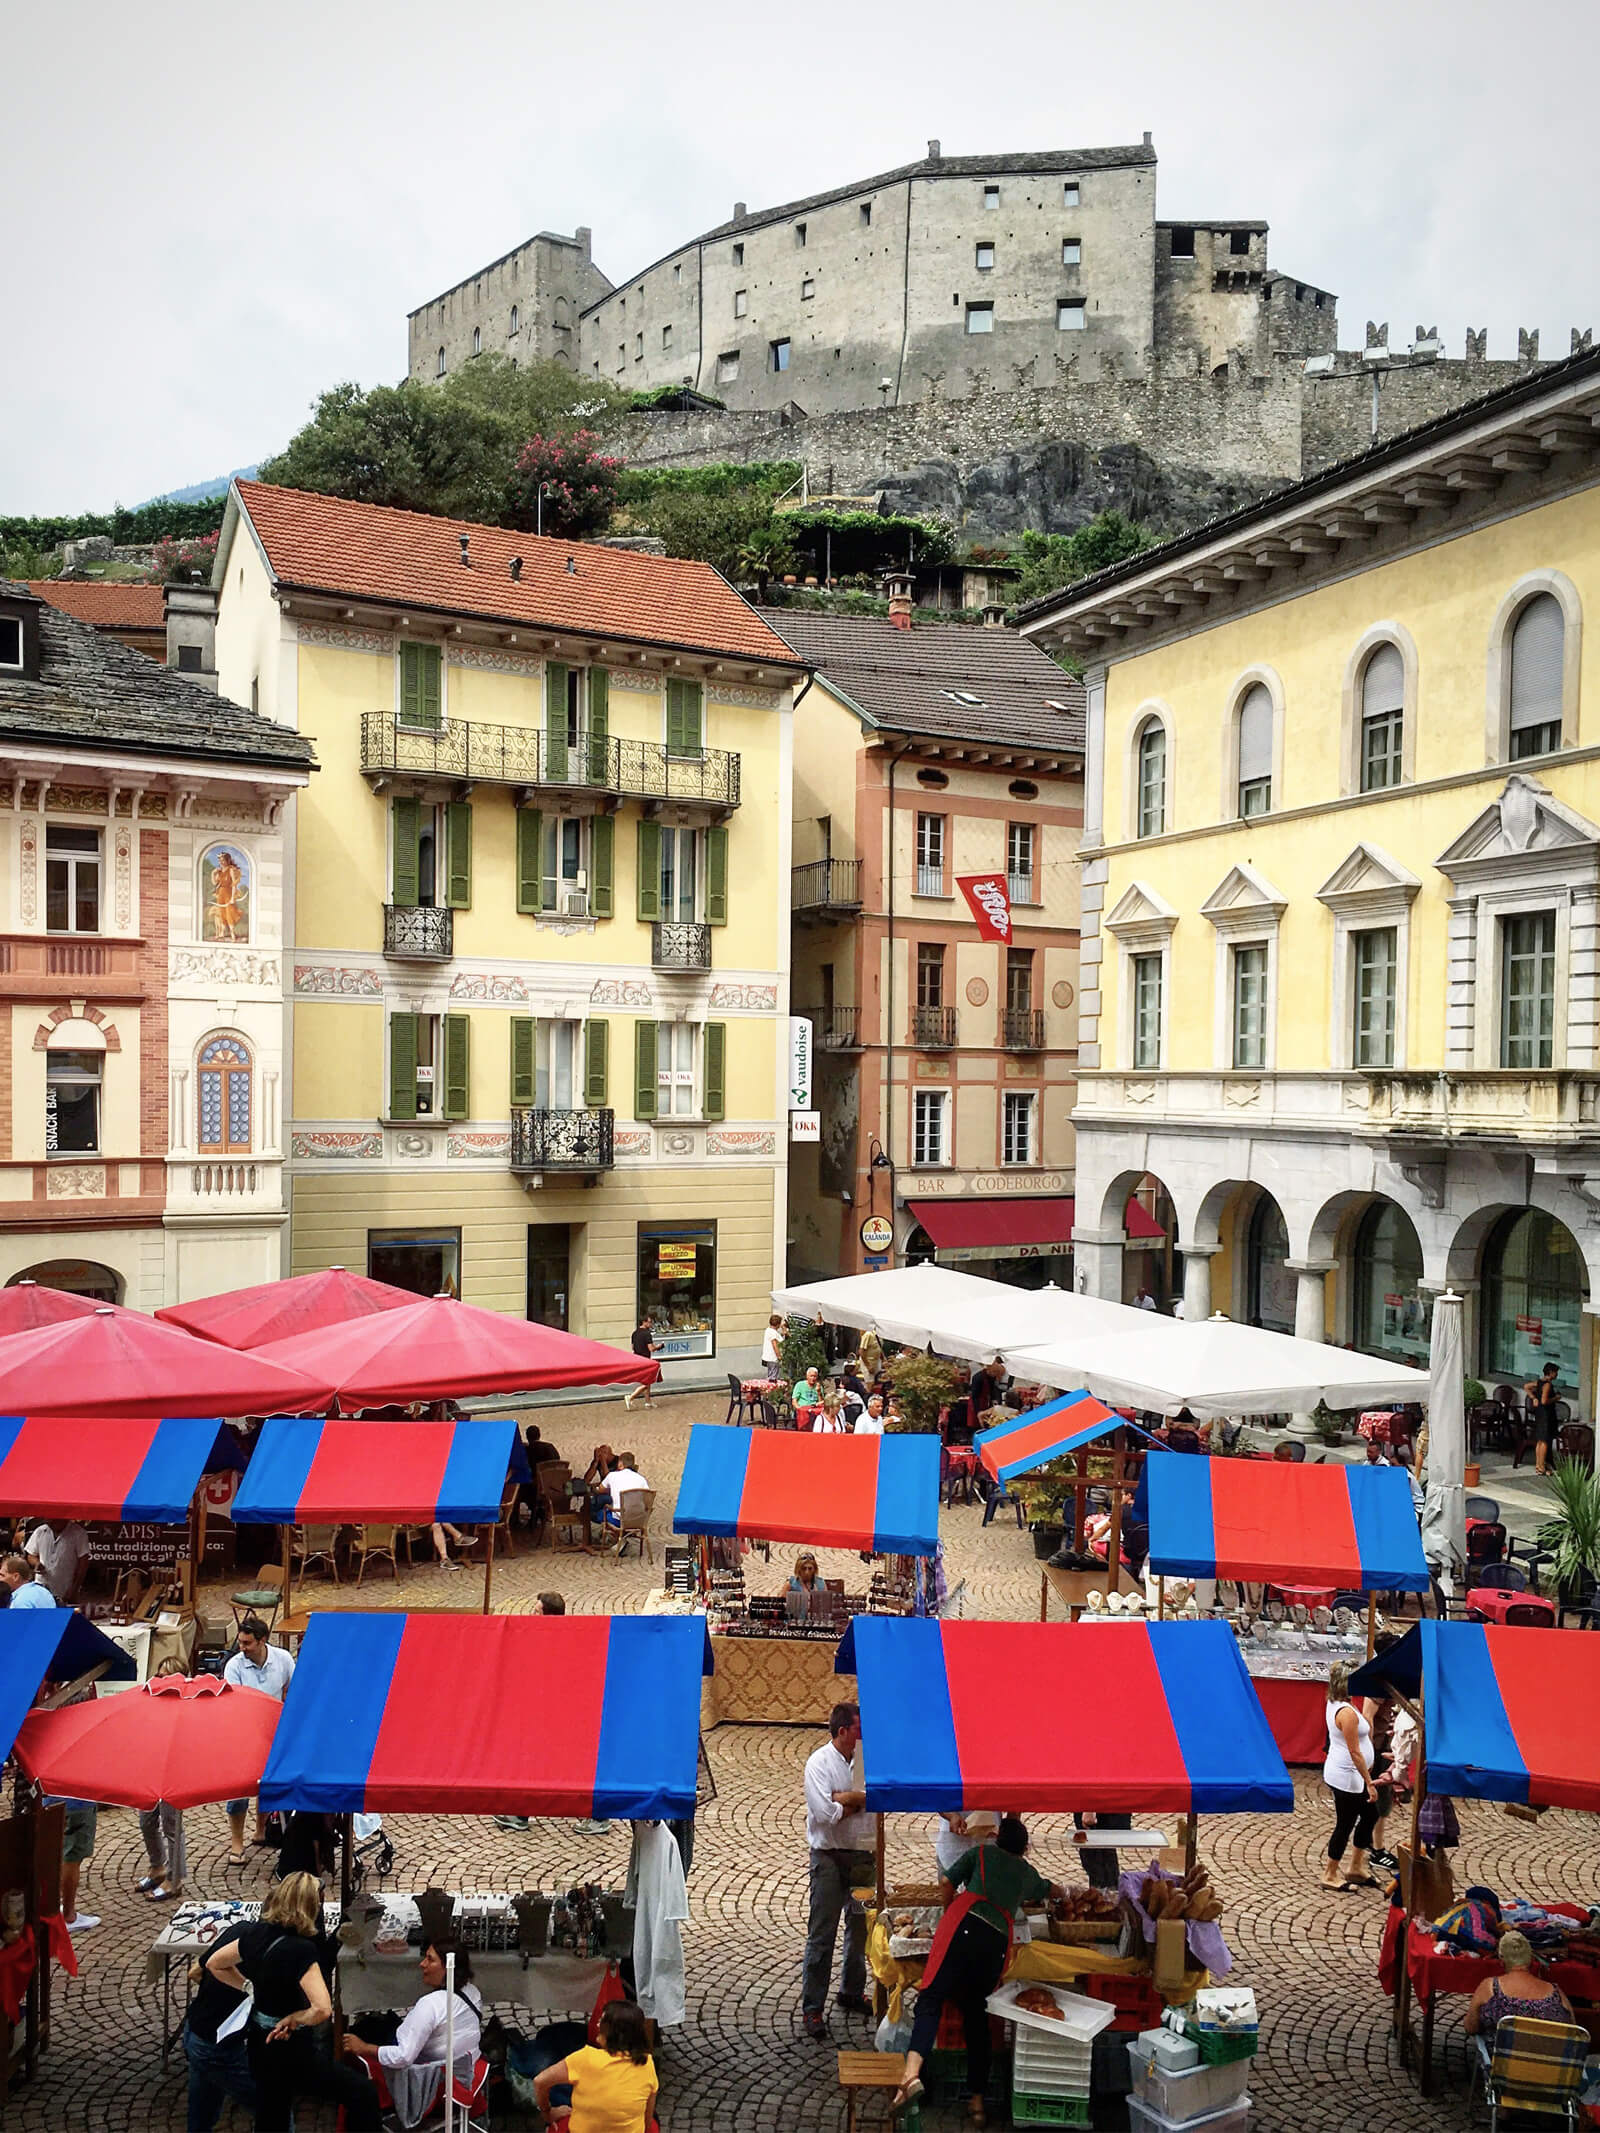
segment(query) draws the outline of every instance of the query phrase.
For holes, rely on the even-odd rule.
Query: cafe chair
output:
[[[1551,1602],[1534,1597],[1506,1606],[1502,1619],[1505,1625],[1553,1628],[1557,1625]]]
[[[795,1430],[798,1426],[792,1414],[786,1416],[781,1414],[771,1399],[762,1399],[759,1403],[762,1422],[766,1427],[778,1430]]]
[[[397,1548],[398,1526],[394,1524],[363,1524],[357,1528],[354,1550],[357,1566],[355,1583],[361,1585],[368,1562],[388,1562],[393,1576],[398,1582]]]
[[[1469,1561],[1466,1577],[1466,1587],[1468,1591],[1481,1588],[1505,1591],[1526,1592],[1528,1588],[1528,1574],[1519,1566],[1506,1562],[1494,1562],[1475,1564]]]
[[[1501,1522],[1486,1520],[1471,1527],[1466,1534],[1467,1566],[1495,1564],[1507,1559],[1507,1530]]]
[[[1564,1627],[1569,1614],[1578,1616],[1579,1628],[1595,1626],[1597,1583],[1594,1573],[1581,1568],[1571,1579],[1559,1585],[1556,1597],[1557,1607],[1557,1625]]]
[[[727,1372],[729,1391],[729,1405],[724,1417],[724,1424],[737,1423],[740,1419],[744,1401],[743,1381],[736,1371]]]
[[[1560,1457],[1573,1459],[1592,1469],[1595,1463],[1595,1431],[1590,1425],[1581,1422],[1566,1424],[1558,1430],[1557,1449]]]
[[[1560,2120],[1575,2133],[1583,2121],[1579,2101],[1589,2043],[1588,2031],[1576,2024],[1545,2021],[1515,2014],[1496,2023],[1492,2046],[1477,2037],[1472,2087],[1481,2081],[1488,2109],[1490,2133],[1498,2133],[1501,2112],[1527,2113]]]
[[[1500,1520],[1500,1506],[1497,1500],[1482,1494],[1467,1494],[1464,1500],[1464,1514],[1467,1519],[1496,1525]]]
[[[337,1586],[340,1581],[336,1552],[336,1546],[339,1528],[334,1524],[313,1524],[294,1528],[293,1553],[299,1558],[295,1589],[302,1585],[309,1569],[314,1565],[320,1565]]]

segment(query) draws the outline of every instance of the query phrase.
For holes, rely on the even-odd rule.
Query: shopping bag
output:
[[[599,2025],[605,2010],[612,2003],[626,1999],[627,1995],[620,1978],[618,1964],[609,1963],[599,1987],[588,2021],[587,2030],[589,2042],[596,2045],[599,2040]]]

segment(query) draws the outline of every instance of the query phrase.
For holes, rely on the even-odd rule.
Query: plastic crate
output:
[[[1087,2096],[1092,2089],[1093,2044],[1043,2038],[1019,2027],[1014,2052],[1013,2085],[1028,2094]]]
[[[963,2050],[955,2051],[935,2047],[924,2064],[922,2078],[932,2101],[941,2105],[959,2105],[967,2098],[967,2053]],[[989,2078],[985,2093],[986,2102],[1000,2104],[1008,2093],[1010,2078],[1010,2056],[992,2052]]]
[[[1010,2101],[1013,2125],[1089,2126],[1091,2117],[1089,2096],[1050,2096],[1030,2094],[1014,2090]]]
[[[942,2009],[934,2043],[935,2050],[965,2050],[967,2041],[964,2023],[959,2007],[954,2000],[947,2000]],[[1004,2048],[1008,2042],[1006,2027],[1000,2019],[991,2015],[990,2020],[991,2047],[996,2050]]]
[[[1186,2020],[1183,2034],[1200,2049],[1203,2064],[1215,2066],[1251,2060],[1257,2055],[1259,2036],[1257,2031],[1227,2031],[1203,2028]]]
[[[1165,2002],[1146,1975],[1094,1974],[1080,1981],[1088,1997],[1112,2003],[1117,2011],[1110,2027],[1115,2031],[1134,2034],[1160,2024]]]
[[[1180,2124],[1205,2117],[1231,2105],[1247,2091],[1250,2070],[1249,2061],[1205,2063],[1179,2071],[1163,2070],[1147,2047],[1135,2040],[1127,2048],[1133,2079],[1132,2094],[1141,2104]]]
[[[1251,2102],[1249,2095],[1243,2095],[1220,2111],[1187,2121],[1173,2121],[1130,2094],[1127,2104],[1130,2133],[1247,2133]]]

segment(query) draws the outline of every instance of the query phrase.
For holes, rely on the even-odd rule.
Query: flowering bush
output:
[[[192,582],[196,577],[209,584],[219,545],[219,534],[214,532],[197,538],[164,537],[154,545],[154,575],[161,583]]]
[[[509,488],[505,523],[526,531],[541,530],[556,537],[581,537],[604,531],[613,511],[622,461],[597,452],[595,434],[583,428],[566,438],[535,435],[523,444]]]

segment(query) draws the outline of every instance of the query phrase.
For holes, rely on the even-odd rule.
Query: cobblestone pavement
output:
[[[831,2050],[806,2040],[798,2019],[798,1968],[805,1918],[805,1857],[799,1769],[816,1737],[798,1729],[720,1727],[707,1740],[718,1796],[699,1813],[688,1932],[689,2022],[666,2041],[659,2058],[665,2132],[837,2133],[843,2124]],[[1431,2103],[1397,2067],[1376,1969],[1384,1905],[1376,1894],[1325,1895],[1314,1886],[1329,1819],[1316,1781],[1300,1773],[1293,1816],[1216,1818],[1201,1822],[1201,1848],[1228,1903],[1225,1925],[1243,1980],[1254,1983],[1263,2008],[1263,2048],[1252,2079],[1253,2133],[1427,2133],[1468,2124],[1461,2001],[1442,2004],[1438,2031],[1445,2072]],[[133,1813],[103,1809],[98,1852],[85,1874],[81,1903],[105,1922],[79,1942],[82,1977],[56,1980],[54,2039],[33,2083],[15,2091],[3,2118],[9,2133],[170,2133],[184,2124],[182,2056],[160,2068],[160,1989],[147,1982],[145,1956],[161,1917],[131,1891],[144,1865]],[[513,1837],[478,1819],[390,1817],[399,1886],[500,1890],[565,1878],[621,1879],[626,1834],[547,1821]],[[1464,1804],[1461,1866],[1499,1889],[1600,1901],[1600,1851],[1592,1818],[1553,1812],[1531,1827],[1486,1807]],[[634,1450],[658,1493],[658,1555],[692,1419],[721,1419],[721,1401],[685,1396],[630,1415],[593,1405],[538,1416],[545,1433],[581,1466],[597,1436]],[[942,1520],[951,1585],[965,1579],[969,1613],[1012,1618],[1037,1611],[1038,1580],[1028,1536],[959,1505]],[[660,1579],[660,1566],[538,1551],[496,1566],[496,1605],[527,1610],[551,1586],[577,1611],[628,1610]],[[265,1890],[264,1854],[230,1877],[221,1808],[188,1815],[193,1883],[203,1893]],[[931,1868],[930,1823],[902,1816],[889,1822],[890,1874],[920,1876]],[[474,1589],[468,1576],[421,1570],[400,1579],[406,1605],[464,1605]],[[1068,1825],[1046,1816],[1033,1821],[1040,1867],[1065,1870]],[[387,1583],[317,1590],[316,1604],[394,1604]],[[869,2044],[868,2025],[833,2013],[834,2043]],[[300,2133],[328,2133],[333,2121],[303,2110]],[[843,1557],[823,1571],[860,1578],[860,1563]],[[925,2110],[930,2133],[965,2121]],[[448,1684],[441,1684],[441,1724],[447,1726]]]

